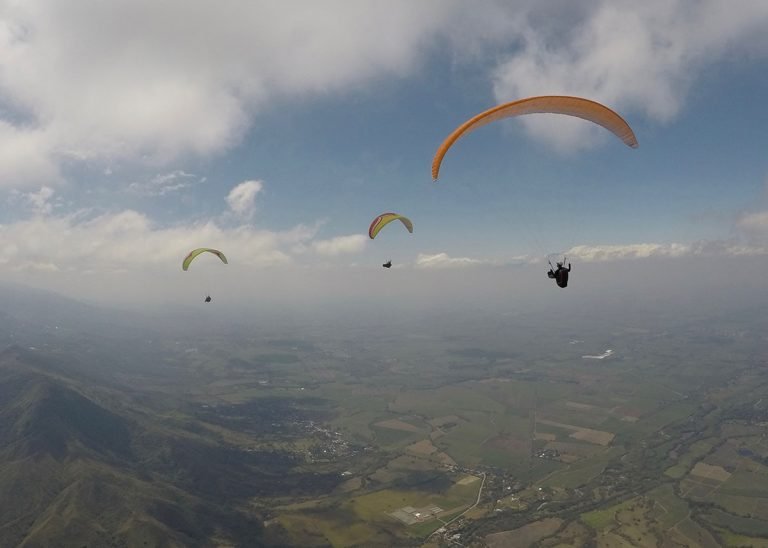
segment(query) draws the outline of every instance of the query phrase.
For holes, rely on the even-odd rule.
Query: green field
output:
[[[2,492],[16,494],[15,506],[0,500],[0,510],[20,522],[37,504],[48,509],[50,520],[30,528],[43,541],[47,525],[60,532],[64,516],[86,515],[98,524],[123,523],[123,518],[96,512],[106,496],[120,501],[126,516],[136,513],[134,540],[153,542],[172,531],[167,523],[178,523],[207,540],[200,545],[247,545],[239,535],[265,524],[265,545],[338,546],[412,546],[476,503],[482,483],[479,504],[433,539],[445,546],[457,534],[464,545],[478,546],[489,536],[543,523],[560,526],[540,546],[612,545],[626,539],[643,546],[665,538],[682,545],[716,546],[714,535],[730,544],[768,540],[768,443],[766,439],[768,385],[763,385],[762,338],[768,327],[760,317],[734,327],[730,321],[689,318],[683,326],[654,317],[643,327],[616,322],[584,322],[567,334],[511,316],[493,315],[493,321],[364,327],[317,324],[296,327],[290,334],[276,328],[237,337],[215,334],[170,338],[151,356],[140,336],[116,356],[113,346],[91,341],[94,357],[74,376],[58,370],[60,355],[33,364],[21,382],[6,372],[5,411],[8,460],[0,469]],[[389,514],[404,507],[420,508],[434,504],[444,513],[407,525]],[[580,358],[587,350],[569,340],[589,340],[589,346],[616,348],[616,356],[597,364]],[[144,495],[129,495],[113,487],[103,491],[81,479],[98,468],[105,485],[117,483]],[[189,509],[175,514],[161,505],[153,515],[149,500],[175,498]],[[237,519],[231,522],[215,511],[222,508],[236,509]],[[25,531],[14,531],[7,545],[19,545]],[[47,436],[27,436],[30,426],[38,425]],[[51,452],[41,457],[25,453],[39,446]],[[108,375],[101,370],[113,359],[120,365]],[[713,478],[690,474],[697,464]],[[180,545],[195,545],[189,538],[175,537]],[[483,476],[486,480],[462,483],[462,478]],[[104,545],[103,539],[89,540],[86,545]]]

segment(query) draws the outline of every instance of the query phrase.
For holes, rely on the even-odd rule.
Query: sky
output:
[[[483,284],[517,295],[553,289],[540,271],[547,254],[564,253],[576,264],[659,271],[696,258],[724,276],[748,260],[751,269],[768,265],[768,109],[768,4],[763,0],[674,0],[432,1],[268,1],[97,0],[0,0],[0,278],[104,302],[175,304],[214,290],[234,303],[244,299],[302,302],[349,298],[404,299],[424,290],[435,298],[473,299]],[[578,95],[602,102],[625,117],[641,144],[633,151],[602,128],[565,116],[533,115],[491,124],[460,140],[446,155],[438,183],[429,176],[432,157],[440,142],[464,120],[499,103],[532,95]],[[372,218],[386,210],[407,215],[414,223],[413,235],[393,224],[371,242],[366,233]],[[180,262],[189,250],[200,246],[220,248],[230,259],[226,267],[205,255],[183,274]],[[389,258],[396,266],[388,272],[378,266]]]

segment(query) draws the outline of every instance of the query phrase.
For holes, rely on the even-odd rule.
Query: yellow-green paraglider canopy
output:
[[[192,261],[201,254],[206,252],[211,253],[219,257],[224,264],[228,264],[227,258],[225,256],[221,251],[215,249],[209,248],[198,248],[189,252],[189,253],[184,259],[182,265],[182,270],[187,271]]]
[[[413,231],[413,224],[408,218],[399,214],[388,212],[389,213],[384,213],[376,217],[372,222],[369,228],[369,238],[374,239],[381,229],[393,221],[398,220],[402,222],[402,223],[411,234]]]

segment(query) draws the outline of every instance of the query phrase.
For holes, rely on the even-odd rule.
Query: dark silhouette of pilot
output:
[[[559,287],[563,288],[567,287],[569,278],[569,274],[571,270],[571,263],[568,263],[568,268],[566,269],[563,262],[557,262],[557,267],[554,271],[551,267],[547,274],[550,279],[555,279],[556,283]]]

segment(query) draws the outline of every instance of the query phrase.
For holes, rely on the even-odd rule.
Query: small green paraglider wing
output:
[[[398,220],[402,222],[402,223],[411,234],[413,231],[413,225],[410,219],[399,214],[388,212],[390,213],[384,213],[376,217],[371,224],[369,228],[369,238],[374,239],[379,232],[387,225],[393,221]]]
[[[219,257],[219,258],[224,264],[228,264],[227,258],[225,256],[221,251],[215,249],[209,248],[198,248],[189,252],[189,253],[184,259],[182,265],[182,270],[187,271],[190,265],[194,259],[203,253],[211,253]]]

